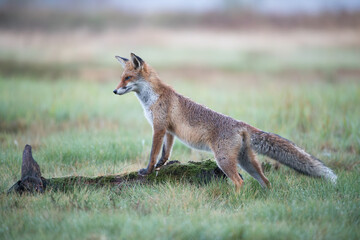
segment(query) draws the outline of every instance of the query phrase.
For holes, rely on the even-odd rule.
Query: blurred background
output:
[[[360,0],[147,0],[125,1],[103,0],[0,0],[0,239],[167,239],[359,239],[360,112]],[[39,163],[43,177],[48,178],[67,176],[97,176],[136,171],[147,166],[152,142],[152,130],[135,95],[131,93],[121,96],[112,94],[123,71],[115,56],[129,57],[132,51],[155,68],[162,80],[174,87],[176,91],[210,108],[261,129],[278,134],[292,141],[321,160],[339,176],[336,188],[319,179],[303,177],[286,167],[272,168],[268,163],[265,172],[274,187],[269,191],[263,191],[258,183],[245,172],[239,169],[246,182],[240,194],[234,194],[233,184],[215,181],[200,187],[180,182],[169,182],[153,185],[116,185],[106,188],[77,187],[65,192],[52,190],[41,196],[9,195],[5,193],[19,178],[24,144],[32,145],[34,159]],[[192,150],[175,140],[171,158],[182,162],[214,159],[211,154]],[[262,156],[257,157],[262,162],[271,160]]]
[[[0,0],[0,239],[143,239],[147,238],[202,239],[359,239],[360,112],[360,0],[147,0],[128,1],[100,0]],[[113,56],[118,55],[129,58],[132,51],[155,68],[162,80],[174,87],[176,91],[217,111],[248,123],[260,129],[278,134],[294,142],[321,160],[339,176],[336,188],[322,180],[304,177],[285,167],[266,169],[265,174],[272,183],[272,191],[262,191],[259,184],[245,172],[239,169],[245,181],[241,194],[234,194],[233,185],[215,181],[200,187],[185,183],[172,182],[156,185],[117,186],[106,188],[79,187],[65,192],[50,191],[42,196],[11,196],[4,194],[19,178],[24,144],[32,145],[34,159],[39,163],[43,178],[67,176],[99,176],[139,170],[147,165],[152,142],[152,130],[145,118],[141,106],[133,92],[120,97],[112,92],[119,82],[123,69]],[[211,154],[192,150],[175,140],[171,158],[182,162],[214,159]],[[257,156],[261,162],[272,160]]]
[[[27,74],[54,79],[66,76],[78,79],[101,81],[114,81],[119,75],[118,65],[113,56],[117,54],[126,57],[133,52],[144,58],[169,80],[175,78],[194,77],[194,80],[207,81],[214,78],[221,81],[216,74],[229,78],[240,79],[242,74],[255,76],[247,77],[247,80],[260,74],[274,74],[284,76],[289,80],[296,80],[298,73],[304,74],[300,80],[305,80],[320,74],[325,74],[336,79],[339,74],[346,78],[358,75],[359,55],[360,2],[355,0],[316,0],[312,1],[232,0],[169,1],[163,0],[145,1],[83,0],[75,1],[35,0],[31,1],[11,0],[0,0],[0,7],[0,62],[0,73],[4,76],[23,75]]]
[[[119,166],[119,161],[144,166],[151,144],[151,129],[143,116],[141,107],[132,93],[121,97],[113,95],[112,91],[119,81],[122,70],[114,55],[128,57],[132,51],[141,57],[156,69],[162,79],[183,94],[222,113],[227,114],[263,129],[282,134],[303,146],[314,147],[304,139],[315,138],[319,143],[314,151],[323,151],[324,156],[334,153],[340,141],[350,154],[360,150],[356,145],[359,129],[353,119],[357,119],[360,72],[360,0],[314,0],[310,1],[264,0],[205,0],[193,1],[177,0],[173,1],[159,0],[148,1],[82,0],[73,1],[37,0],[30,1],[14,0],[0,0],[0,142],[3,149],[12,149],[20,154],[26,142],[43,151],[45,155],[59,160],[58,170],[51,169],[60,175],[77,171],[93,174],[99,173],[90,167],[92,162],[98,162],[100,167],[111,158],[114,163],[111,167]],[[181,158],[183,154],[193,154],[190,150],[177,143],[174,150],[175,157]],[[120,170],[104,167],[103,172]],[[93,152],[88,153],[89,146],[94,146]],[[110,152],[122,152],[122,157]],[[328,141],[336,136],[336,141]],[[59,155],[59,145],[63,150]],[[74,168],[68,168],[68,164],[72,164]]]

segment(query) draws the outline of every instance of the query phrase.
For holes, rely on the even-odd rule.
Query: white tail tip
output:
[[[325,178],[329,180],[331,183],[335,185],[337,181],[337,176],[330,170],[325,176]]]

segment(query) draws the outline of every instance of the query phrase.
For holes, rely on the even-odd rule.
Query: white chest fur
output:
[[[151,106],[158,100],[159,95],[155,93],[149,83],[145,82],[144,82],[140,84],[138,92],[136,94],[144,110],[144,114],[146,118],[151,125],[153,125],[153,114],[151,110]]]

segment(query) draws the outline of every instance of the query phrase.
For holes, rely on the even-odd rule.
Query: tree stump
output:
[[[146,176],[142,176],[135,172],[125,173],[118,175],[113,175],[93,177],[75,176],[71,176],[56,178],[52,178],[46,179],[42,177],[39,165],[32,157],[31,145],[26,145],[23,152],[23,158],[21,172],[21,179],[14,184],[8,191],[8,193],[19,193],[21,194],[26,192],[35,193],[42,193],[47,190],[51,189],[54,190],[67,191],[72,189],[76,186],[94,186],[98,187],[107,186],[123,186],[136,183],[141,183],[146,184],[169,181],[184,181],[196,184],[205,184],[214,179],[224,179],[226,176],[214,161],[208,160],[200,162],[189,162],[186,164],[182,164],[178,161],[171,161],[169,162],[158,170]]]

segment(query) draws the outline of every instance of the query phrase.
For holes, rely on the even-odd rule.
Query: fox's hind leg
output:
[[[243,143],[242,149],[241,149],[237,158],[239,163],[241,167],[242,168],[246,171],[260,183],[262,187],[268,187],[268,189],[271,185],[269,181],[265,176],[263,172],[260,164],[257,160],[255,154],[251,148],[248,134],[245,132],[242,133],[243,139]]]
[[[258,161],[257,161],[255,156],[253,152],[248,151],[241,154],[240,153],[238,160],[241,167],[242,168],[246,171],[260,183],[262,187],[270,187],[271,185],[267,178],[265,176]]]
[[[225,173],[227,177],[231,179],[234,184],[235,184],[236,192],[239,192],[243,184],[243,181],[239,174],[237,170],[237,158],[236,153],[234,154],[231,153],[235,151],[226,151],[226,149],[217,150],[213,150],[217,163],[217,164],[221,170]]]

